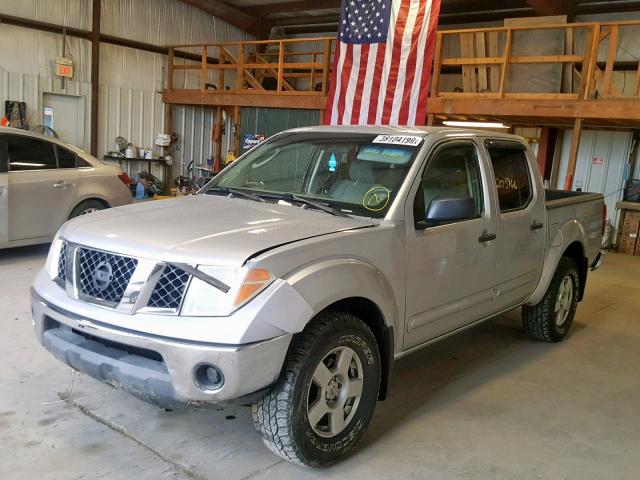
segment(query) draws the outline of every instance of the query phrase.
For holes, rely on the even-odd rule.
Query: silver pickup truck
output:
[[[566,336],[585,290],[588,269],[599,267],[604,205],[602,195],[576,192],[545,192],[532,151],[520,137],[483,132],[432,128],[418,129],[375,127],[318,127],[285,131],[245,154],[193,196],[112,209],[69,221],[58,231],[44,269],[37,275],[31,293],[36,335],[45,348],[68,366],[166,409],[224,403],[251,406],[256,427],[269,448],[289,461],[316,468],[336,462],[356,445],[370,421],[377,401],[386,398],[393,360],[511,309],[522,307],[524,331],[534,339],[557,343]]]

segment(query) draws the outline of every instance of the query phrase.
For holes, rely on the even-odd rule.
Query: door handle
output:
[[[52,184],[53,188],[65,188],[71,185],[71,184],[65,181],[59,181],[59,182]]]
[[[491,234],[486,231],[477,239],[481,243],[486,243],[494,240],[498,237],[497,236],[496,234]]]
[[[540,222],[536,221],[535,221],[531,224],[530,229],[532,231],[534,231],[542,229],[544,226],[544,224]]]

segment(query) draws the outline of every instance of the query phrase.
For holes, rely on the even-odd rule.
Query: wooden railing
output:
[[[214,44],[177,45],[169,47],[168,75],[166,91],[199,90],[202,95],[230,94],[284,96],[327,96],[332,56],[335,38],[325,38],[303,38],[299,39],[234,42]],[[199,53],[201,62],[185,61],[176,64],[175,50]],[[176,74],[184,71],[186,75],[176,82]]]
[[[628,99],[640,97],[640,51],[635,55],[622,45],[623,38],[640,38],[640,21],[625,21],[621,22],[515,26],[492,28],[441,31],[437,32],[435,59],[431,93],[432,98],[503,98],[553,100]],[[555,32],[562,40],[556,46],[562,48],[553,52],[544,52],[546,46],[527,44],[527,32],[531,38],[531,31],[548,37]],[[546,88],[536,84],[537,76],[541,71],[531,67],[557,65],[553,75],[548,75]],[[624,72],[625,78],[623,89],[616,85],[615,76]],[[633,72],[633,88],[629,88],[626,74]],[[525,53],[537,50],[543,52],[538,54]],[[513,79],[519,75],[519,82]],[[548,42],[547,47],[555,47]]]

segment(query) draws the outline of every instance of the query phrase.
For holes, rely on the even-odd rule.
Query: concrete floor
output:
[[[515,312],[451,338],[401,360],[396,366],[390,398],[379,405],[368,432],[356,452],[343,463],[323,471],[306,471],[278,459],[264,447],[253,429],[247,408],[167,414],[86,377],[71,374],[71,370],[54,360],[32,337],[27,288],[46,257],[46,247],[32,247],[0,252],[0,326],[0,479],[7,479],[223,479],[410,479],[607,479],[640,479],[640,258],[609,254],[602,269],[591,275],[585,302],[580,305],[571,335],[563,344],[551,345],[527,341],[519,327],[519,315]]]

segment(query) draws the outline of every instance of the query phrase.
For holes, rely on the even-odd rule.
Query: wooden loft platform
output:
[[[321,110],[325,109],[335,38],[322,38],[253,41],[211,44],[169,46],[168,74],[166,88],[163,93],[164,103],[171,104],[203,105],[214,107],[249,107],[294,108]],[[177,58],[175,51],[200,54],[201,62],[196,62]]]
[[[605,128],[640,128],[640,51],[635,53],[635,35],[640,35],[640,21],[516,26],[496,28],[438,31],[431,96],[429,103],[429,122],[433,124],[449,119],[463,120],[500,121],[513,125],[561,126],[575,126]],[[545,44],[545,39],[556,40]]]

